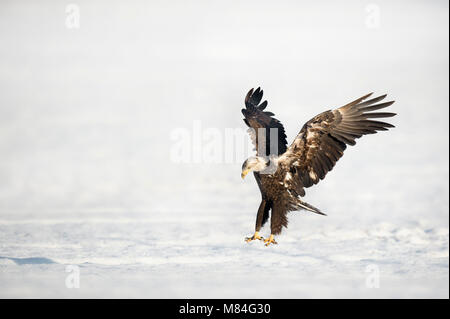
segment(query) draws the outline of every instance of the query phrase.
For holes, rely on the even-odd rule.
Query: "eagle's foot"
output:
[[[269,238],[265,239],[264,240],[265,246],[269,246],[271,244],[277,244],[277,242],[275,240],[273,235],[271,234]]]
[[[261,236],[260,236],[258,232],[254,232],[256,233],[251,237],[247,237],[246,236],[245,241],[248,242],[258,239],[259,240],[263,240],[265,239]]]

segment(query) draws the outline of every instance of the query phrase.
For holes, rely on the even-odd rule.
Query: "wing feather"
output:
[[[385,99],[387,95],[383,95],[367,100],[373,93],[369,93],[339,108],[321,113],[306,123],[286,152],[279,157],[278,164],[284,166],[284,171],[289,171],[293,174],[293,178],[289,179],[290,184],[288,187],[295,190],[298,195],[304,194],[304,189],[299,189],[299,185],[306,188],[318,183],[328,172],[332,170],[338,160],[342,157],[347,145],[355,145],[357,139],[364,135],[377,133],[394,127],[392,124],[372,119],[390,118],[397,114],[389,112],[372,112],[392,105],[394,101],[375,104]]]
[[[263,92],[259,87],[256,90],[252,89],[247,93],[245,100],[245,108],[241,110],[244,116],[245,116],[244,121],[249,128],[250,135],[258,156],[268,156],[272,154],[279,155],[287,151],[287,141],[284,126],[274,116],[273,112],[264,111],[268,104],[266,100],[261,103]],[[275,140],[271,139],[276,136]]]

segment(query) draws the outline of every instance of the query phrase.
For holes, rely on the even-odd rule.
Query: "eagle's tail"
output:
[[[322,215],[326,216],[326,214],[322,212],[317,208],[307,203],[300,200],[299,199],[298,204],[299,208],[302,208],[311,212]]]

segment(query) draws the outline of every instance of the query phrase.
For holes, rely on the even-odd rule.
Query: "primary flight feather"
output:
[[[242,179],[252,170],[262,195],[256,219],[255,234],[251,237],[245,238],[248,242],[256,239],[263,240],[268,245],[276,243],[274,236],[280,233],[283,227],[287,227],[287,212],[304,209],[318,214],[325,215],[318,209],[300,199],[306,194],[304,189],[316,184],[324,178],[342,156],[347,145],[356,145],[355,139],[367,134],[373,134],[395,126],[377,119],[392,117],[396,113],[384,112],[373,112],[391,106],[394,101],[380,103],[387,95],[383,95],[369,99],[372,93],[363,96],[337,109],[325,111],[306,122],[290,146],[288,148],[284,126],[275,118],[273,113],[265,111],[267,101],[260,103],[264,92],[259,88],[250,90],[245,99],[245,107],[242,111],[245,123],[249,126],[249,132],[257,153],[255,157],[248,158],[242,165]],[[259,235],[259,231],[268,219],[271,210],[271,234],[269,238],[265,239]]]

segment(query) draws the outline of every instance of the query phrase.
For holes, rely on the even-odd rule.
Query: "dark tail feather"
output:
[[[299,201],[299,208],[302,208],[311,212],[322,215],[326,216],[326,214],[322,212],[317,208],[305,202],[301,201]]]

